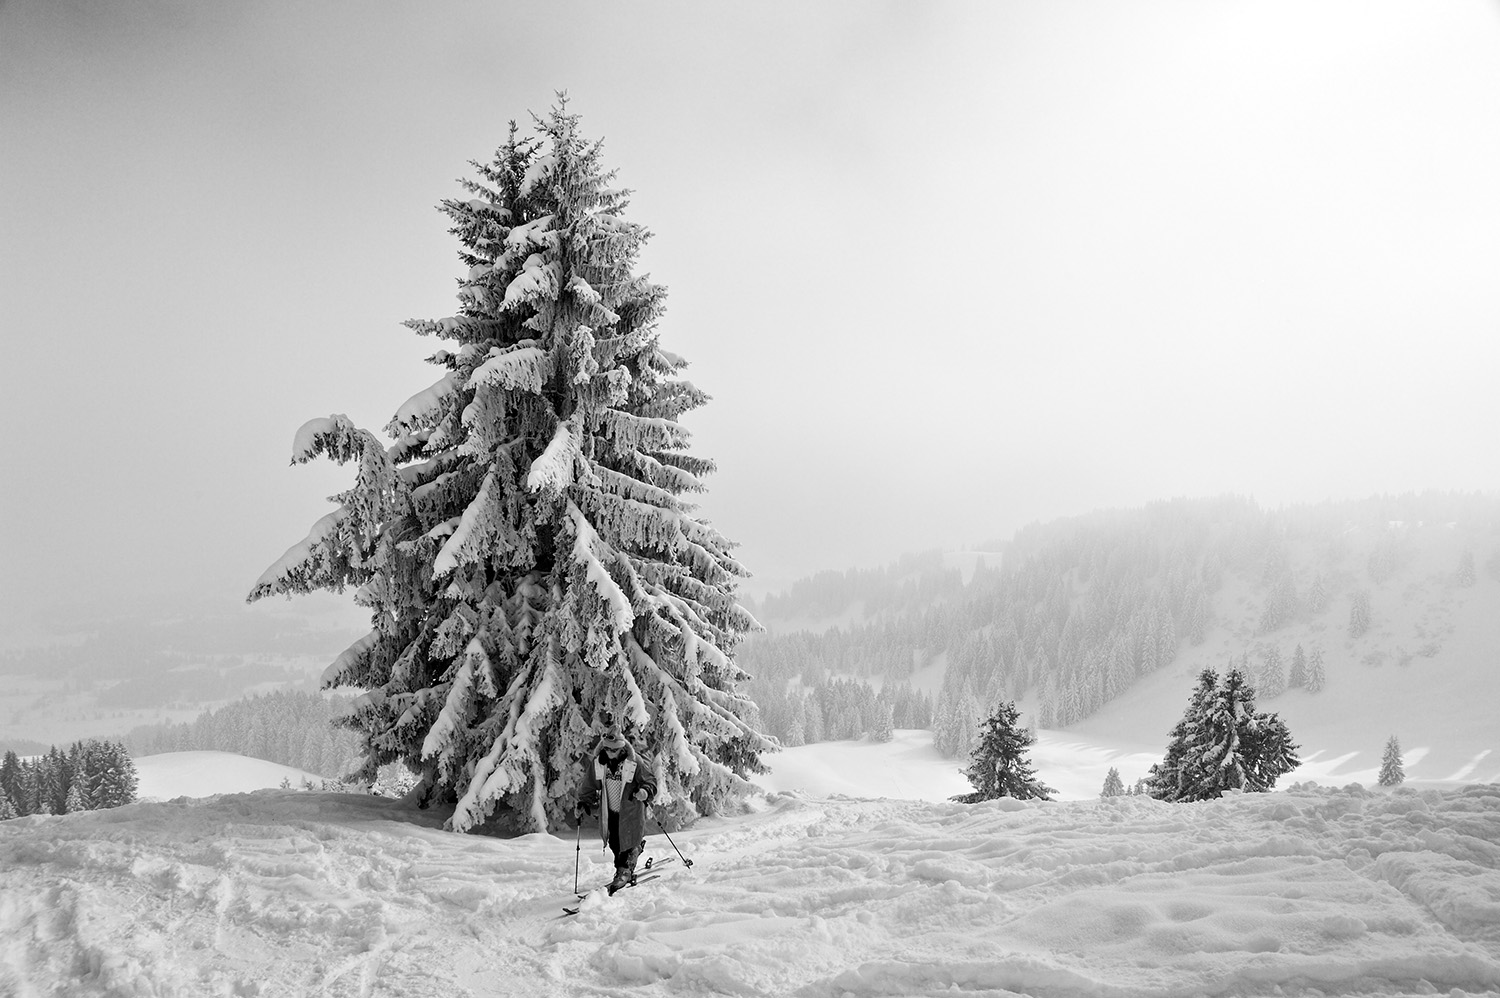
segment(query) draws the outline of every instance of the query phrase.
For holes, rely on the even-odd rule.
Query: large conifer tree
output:
[[[746,677],[731,657],[741,634],[757,626],[736,600],[737,581],[746,575],[725,539],[686,501],[714,465],[688,452],[688,435],[677,418],[708,398],[679,375],[686,362],[660,346],[656,327],[666,291],[633,272],[647,230],[622,216],[628,202],[563,101],[536,124],[540,141],[511,138],[465,187],[472,197],[441,202],[463,247],[459,315],[407,326],[453,343],[430,358],[445,374],[400,407],[387,429],[389,446],[339,414],[304,425],[294,444],[294,463],[322,454],[358,467],[354,487],[334,499],[340,505],[260,578],[249,597],[356,586],[356,601],[371,608],[373,630],[328,666],[323,683],[364,689],[348,722],[366,741],[362,778],[399,759],[458,801],[449,827],[468,831],[502,805],[536,831],[573,812],[580,757],[592,744],[591,727],[604,709],[624,719],[659,781],[658,812],[680,819],[714,811],[740,790],[770,745],[751,725],[753,704],[735,689]]]

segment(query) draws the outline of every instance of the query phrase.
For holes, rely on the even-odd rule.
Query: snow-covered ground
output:
[[[304,781],[316,787],[324,781],[322,777],[302,770],[263,760],[217,751],[186,751],[147,756],[134,760],[139,778],[138,797],[143,800],[167,801],[181,796],[200,797],[229,793],[246,793],[261,789],[278,788],[287,780],[293,788],[300,788]]]
[[[903,732],[890,744],[812,746],[778,755],[776,778],[810,788],[755,797],[749,814],[706,820],[671,837],[695,865],[686,869],[661,833],[648,843],[661,875],[613,898],[591,896],[577,917],[560,916],[572,896],[575,860],[585,887],[608,879],[608,858],[586,834],[579,852],[570,833],[502,839],[443,833],[440,816],[376,797],[275,790],[0,823],[0,996],[464,996],[642,995],[1037,995],[1092,996],[1500,994],[1500,785],[1386,791],[1308,787],[1184,806],[1138,798],[969,805],[850,796],[915,785],[935,799],[964,786],[942,785],[918,733]],[[234,756],[217,760],[226,780],[239,778]],[[143,774],[181,761],[141,759]]]

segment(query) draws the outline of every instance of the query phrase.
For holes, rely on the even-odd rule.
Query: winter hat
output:
[[[620,726],[612,714],[606,712],[600,717],[604,725],[604,730],[600,736],[599,742],[600,746],[618,752],[628,747],[629,743],[624,736]]]

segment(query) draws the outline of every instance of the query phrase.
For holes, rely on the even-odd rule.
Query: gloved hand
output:
[[[590,793],[579,798],[578,805],[579,810],[585,814],[592,814],[594,809],[598,803],[598,793]]]
[[[632,796],[636,801],[644,802],[648,799],[649,795],[647,790],[643,787],[638,789]]]

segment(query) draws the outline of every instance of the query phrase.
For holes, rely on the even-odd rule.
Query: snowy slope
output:
[[[323,777],[295,768],[231,753],[212,751],[186,751],[144,756],[133,760],[139,777],[138,797],[143,800],[170,800],[179,796],[202,797],[224,793],[244,793],[280,787],[284,779],[299,789],[305,781],[316,787],[322,783]]]
[[[440,816],[374,797],[277,790],[0,823],[0,995],[16,996],[503,996],[720,994],[834,996],[969,994],[1091,996],[1500,994],[1500,787],[1394,792],[1305,788],[1184,806],[1135,797],[1053,804],[1002,801],[976,805],[777,794],[756,798],[750,814],[707,820],[672,837],[696,865],[667,861],[660,876],[614,898],[590,897],[578,917],[560,918],[579,861],[585,886],[608,878],[607,858],[587,836],[580,853],[568,832],[504,840],[442,833]],[[659,863],[674,852],[659,833],[648,847]]]
[[[1160,759],[1170,730],[1182,714],[1199,671],[1212,667],[1221,673],[1245,650],[1257,665],[1265,648],[1275,645],[1287,663],[1296,645],[1324,650],[1327,688],[1316,696],[1298,688],[1257,702],[1259,709],[1278,712],[1287,720],[1305,765],[1290,780],[1316,779],[1321,783],[1374,782],[1387,738],[1396,735],[1404,752],[1408,778],[1427,781],[1500,780],[1500,728],[1493,705],[1500,701],[1500,676],[1495,650],[1500,647],[1500,582],[1483,575],[1473,588],[1455,589],[1443,582],[1440,567],[1458,562],[1458,548],[1435,548],[1404,577],[1373,589],[1375,627],[1360,639],[1347,636],[1347,601],[1323,616],[1267,635],[1254,634],[1254,620],[1261,603],[1241,581],[1231,579],[1217,598],[1215,612],[1222,625],[1203,646],[1183,645],[1174,663],[1145,677],[1095,715],[1055,734],[1107,747],[1141,742]],[[1127,783],[1146,773],[1120,766]]]
[[[783,750],[763,757],[772,772],[756,778],[756,784],[770,791],[800,792],[815,796],[841,795],[877,798],[885,797],[940,802],[974,789],[962,774],[968,759],[946,759],[933,748],[930,730],[897,729],[891,742],[880,743],[869,740],[826,742]],[[1116,767],[1123,773],[1145,772],[1152,763],[1161,761],[1162,753],[1127,744],[1086,741],[1064,732],[1042,731],[1029,756],[1043,782],[1055,790],[1059,800],[1082,800],[1097,797],[1110,767]]]

